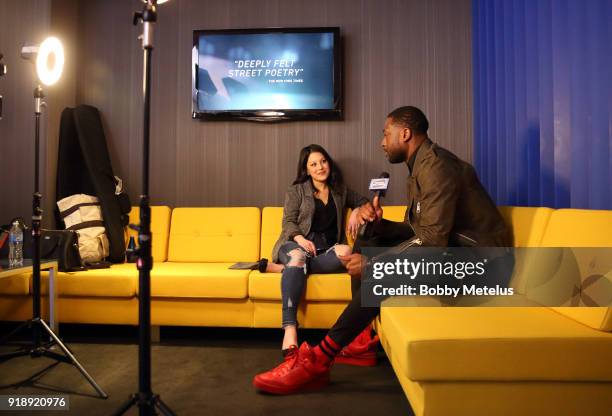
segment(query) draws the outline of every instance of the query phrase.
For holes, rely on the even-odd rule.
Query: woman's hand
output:
[[[294,237],[294,241],[301,247],[313,256],[316,255],[316,248],[313,242],[300,235]]]
[[[357,208],[352,211],[347,224],[347,234],[351,236],[354,240],[361,225],[363,225],[365,221],[364,221],[360,212],[360,208]]]

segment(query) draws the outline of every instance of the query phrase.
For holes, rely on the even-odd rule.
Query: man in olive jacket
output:
[[[359,208],[362,220],[369,223],[368,227],[380,246],[395,246],[400,249],[415,246],[442,247],[453,246],[510,247],[510,234],[495,205],[479,181],[472,166],[431,141],[427,134],[429,123],[423,112],[418,107],[399,107],[389,114],[384,127],[381,145],[390,163],[406,163],[409,171],[407,212],[403,223],[394,223],[382,219],[382,209],[376,196],[372,203]],[[284,363],[272,370],[256,376],[253,383],[260,390],[278,394],[289,394],[323,387],[328,384],[330,368],[334,359],[344,347],[351,348],[349,344],[379,314],[379,307],[361,307],[361,289],[353,290],[353,298],[321,343],[313,348],[303,343],[291,365]],[[355,253],[341,258],[345,263],[349,274],[354,278],[360,278],[365,259],[361,254]]]
[[[424,114],[416,107],[400,107],[389,114],[384,127],[381,145],[391,163],[407,163],[409,171],[407,183],[407,208],[404,223],[410,226],[410,230],[414,235],[411,241],[414,245],[437,247],[456,246],[476,246],[489,247],[510,245],[509,231],[494,203],[479,181],[473,167],[449,151],[432,142],[427,135],[429,124]],[[392,230],[393,223],[381,219],[382,213],[378,198],[374,198],[373,204],[376,211],[376,217],[373,228],[373,233],[386,234],[388,239],[397,239]],[[360,259],[353,255],[351,265]],[[359,272],[354,268],[354,274]]]

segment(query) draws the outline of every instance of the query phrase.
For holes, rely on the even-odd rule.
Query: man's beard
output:
[[[388,151],[387,153],[387,157],[390,163],[395,164],[401,163],[405,162],[406,158],[405,152],[397,151],[392,152]]]

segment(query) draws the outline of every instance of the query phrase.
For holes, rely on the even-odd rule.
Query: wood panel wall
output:
[[[27,44],[40,43],[48,34],[50,26],[51,4],[49,0],[14,1],[8,0],[0,0],[0,51],[4,56],[3,61],[7,66],[7,74],[0,78],[0,95],[4,96],[3,117],[0,121],[0,224],[8,223],[13,217],[22,216],[29,224],[32,213],[32,196],[34,189],[34,105],[33,91],[36,85],[35,65],[20,58],[21,47]],[[45,193],[48,148],[46,138],[49,131],[47,125],[49,117],[46,113],[41,116],[41,166],[40,189]],[[53,92],[46,90],[49,106],[53,105]],[[48,202],[46,198],[42,202]]]
[[[151,195],[153,203],[174,206],[254,206],[281,205],[286,188],[294,179],[298,152],[305,144],[318,143],[326,147],[342,168],[349,185],[365,193],[370,178],[385,170],[391,173],[392,180],[386,203],[401,204],[404,197],[405,165],[389,165],[380,149],[379,143],[385,116],[398,105],[417,105],[429,116],[433,139],[470,162],[472,158],[472,106],[471,11],[470,0],[259,0],[179,0],[160,5],[153,56],[151,155]],[[250,122],[204,122],[191,119],[191,62],[192,30],[200,29],[247,28],[273,26],[299,27],[316,26],[340,26],[344,45],[345,121],[262,124]],[[114,169],[125,180],[134,205],[140,192],[142,142],[142,51],[137,37],[142,29],[131,25],[132,13],[142,7],[137,0],[90,0],[78,3],[76,102],[97,106],[102,114]]]

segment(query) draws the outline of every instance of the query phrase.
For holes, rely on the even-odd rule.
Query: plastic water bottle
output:
[[[23,231],[19,225],[18,221],[14,221],[9,232],[9,267],[19,267],[23,266]]]

